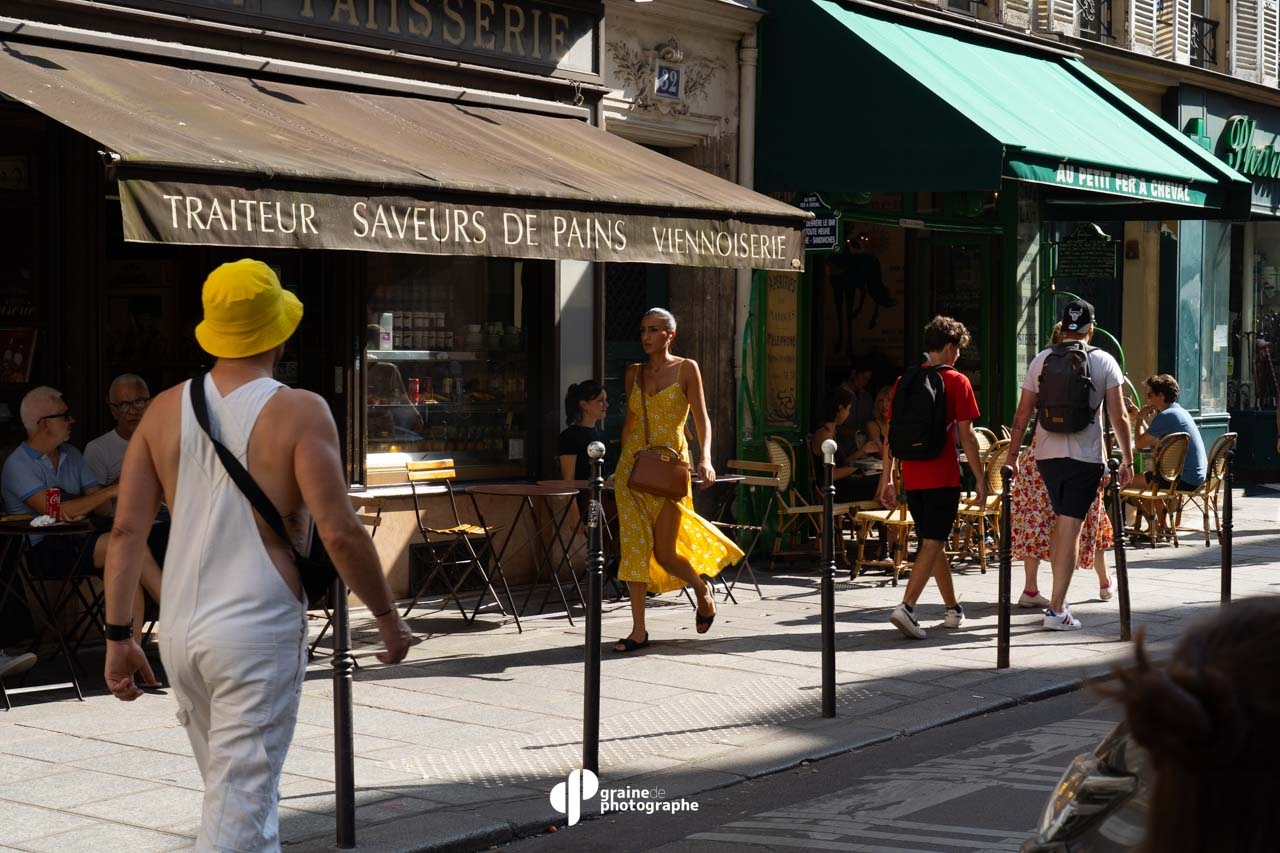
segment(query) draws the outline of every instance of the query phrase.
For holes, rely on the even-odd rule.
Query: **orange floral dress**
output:
[[[1011,550],[1013,559],[1023,560],[1032,558],[1049,561],[1051,536],[1056,520],[1043,479],[1036,464],[1033,443],[1023,455],[1010,492],[1011,508]],[[1101,488],[1085,519],[1082,529],[1081,544],[1077,568],[1092,568],[1096,551],[1114,546],[1114,532],[1109,517],[1103,508],[1103,492]]]
[[[626,486],[637,452],[645,447],[644,417],[640,394],[645,394],[638,378],[628,398],[628,406],[634,427],[622,448],[615,476],[615,490],[619,521],[620,562],[617,577],[623,582],[646,582],[650,592],[659,593],[676,590],[685,586],[685,582],[667,573],[653,556],[654,524],[667,499],[631,490]],[[675,551],[688,560],[699,575],[713,577],[742,558],[743,553],[739,547],[694,511],[691,491],[679,501],[671,502],[681,514]],[[678,366],[676,382],[647,397],[650,440],[655,445],[665,445],[679,451],[687,462],[691,459],[683,428],[689,413],[689,403],[680,385]]]

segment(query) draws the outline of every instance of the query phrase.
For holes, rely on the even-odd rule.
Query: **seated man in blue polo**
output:
[[[45,514],[47,489],[56,487],[62,491],[61,517],[64,521],[82,520],[116,497],[118,484],[102,487],[89,469],[81,453],[68,441],[74,421],[60,391],[43,385],[27,392],[20,405],[20,415],[28,437],[5,461],[0,479],[5,514]],[[39,577],[58,577],[70,572],[89,573],[104,566],[108,536],[103,532],[93,533],[94,541],[86,545],[76,537],[30,535],[29,561],[33,574]],[[155,599],[159,600],[160,569],[149,555],[143,569],[144,583]],[[135,630],[140,632],[143,600],[140,594],[135,604]]]
[[[1205,481],[1207,470],[1207,455],[1199,429],[1189,413],[1177,401],[1181,387],[1175,378],[1167,374],[1158,374],[1145,379],[1147,405],[1139,409],[1129,400],[1130,411],[1136,413],[1135,422],[1136,426],[1135,445],[1137,449],[1154,448],[1163,437],[1180,432],[1189,433],[1190,441],[1182,474],[1177,485],[1178,490],[1194,491]],[[1146,472],[1135,479],[1134,486],[1150,485],[1152,478],[1158,478],[1162,487],[1169,484],[1153,472]],[[1148,414],[1154,414],[1148,427],[1142,426]]]

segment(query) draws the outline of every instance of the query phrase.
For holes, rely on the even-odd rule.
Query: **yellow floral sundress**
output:
[[[622,448],[615,476],[616,503],[618,508],[621,558],[618,573],[619,580],[626,582],[646,582],[650,592],[659,593],[681,589],[685,582],[667,573],[653,556],[653,529],[659,513],[668,499],[630,490],[626,486],[637,451],[645,448],[644,415],[640,395],[644,393],[637,370],[636,383],[628,397],[628,406],[634,427]],[[695,512],[691,492],[674,504],[681,514],[675,551],[688,560],[698,574],[713,577],[743,557],[741,549]],[[679,382],[681,363],[677,368],[676,382],[647,397],[650,440],[655,445],[664,445],[678,450],[688,462],[690,455],[683,428],[691,408]]]

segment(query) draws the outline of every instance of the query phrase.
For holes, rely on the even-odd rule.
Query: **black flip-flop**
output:
[[[643,641],[637,642],[629,637],[618,640],[611,649],[615,654],[624,654],[633,652],[648,647],[650,643],[647,631]],[[615,648],[620,645],[624,648]]]

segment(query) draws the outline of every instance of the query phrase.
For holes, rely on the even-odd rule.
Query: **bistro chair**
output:
[[[821,547],[824,506],[820,503],[815,504],[807,501],[794,483],[795,462],[793,449],[787,439],[769,435],[765,440],[765,446],[770,462],[779,467],[776,497],[777,526],[771,561],[784,556],[816,556]],[[849,513],[850,504],[837,504],[833,509],[833,516]],[[807,547],[798,547],[806,538],[814,544]],[[788,550],[779,550],[785,537],[788,542]]]
[[[732,523],[722,518],[711,522],[742,548],[744,556],[737,565],[733,579],[727,585],[725,591],[725,601],[731,600],[733,590],[745,571],[761,599],[765,598],[750,563],[750,559],[757,545],[778,498],[780,466],[774,463],[730,459],[725,473],[744,476],[739,485],[752,498],[763,489],[766,496],[763,508],[759,514],[760,524],[747,524],[742,522],[741,506],[745,503],[740,490]]]
[[[904,569],[909,567],[907,560],[908,540],[914,528],[914,522],[907,508],[901,481],[900,460],[894,459],[892,477],[896,491],[898,504],[894,509],[863,509],[854,516],[856,547],[854,562],[850,580],[856,579],[865,567],[885,568],[892,573],[892,585],[897,586],[899,576]],[[866,545],[872,531],[878,525],[883,526],[894,541],[892,550],[886,559],[868,558],[865,553]]]
[[[473,620],[474,614],[469,615],[459,596],[459,591],[473,571],[478,573],[484,586],[493,595],[501,614],[507,613],[486,569],[486,562],[492,555],[492,534],[500,530],[498,526],[485,526],[463,521],[460,517],[452,481],[457,477],[453,459],[406,462],[406,475],[411,488],[418,528],[427,552],[429,568],[413,593],[412,598],[402,615],[407,618],[438,576],[443,575],[448,591],[441,606],[452,598],[467,623]],[[447,496],[452,524],[442,527],[432,527],[426,522],[425,499],[432,496]],[[504,577],[501,582],[506,590],[508,604],[512,602],[512,595]],[[519,616],[512,604],[512,612],[520,631]]]
[[[984,461],[991,447],[997,444],[999,439],[993,431],[987,428],[974,426],[974,432],[977,440],[980,456]]]
[[[992,555],[998,553],[1001,534],[999,520],[1004,494],[1004,481],[1001,470],[1009,455],[1010,439],[1000,439],[991,446],[984,456],[984,474],[987,485],[987,498],[984,504],[976,504],[976,492],[962,496],[954,531],[955,543],[955,553],[962,558],[976,559],[982,573],[986,573],[989,553],[987,543],[989,538],[992,543]]]
[[[1210,532],[1209,515],[1212,510],[1214,519],[1212,532],[1220,535],[1219,503],[1225,477],[1226,453],[1234,448],[1238,435],[1232,431],[1217,437],[1209,452],[1207,461],[1206,478],[1199,488],[1192,490],[1176,490],[1179,502],[1174,530],[1192,530],[1196,529],[1182,526],[1182,514],[1189,505],[1200,509],[1202,513],[1203,531],[1206,547],[1210,546]]]
[[[1178,547],[1177,529],[1174,523],[1181,499],[1177,491],[1177,483],[1182,474],[1190,441],[1188,432],[1170,433],[1160,440],[1152,455],[1151,482],[1143,486],[1131,486],[1121,492],[1123,498],[1136,508],[1135,526],[1130,532],[1131,538],[1140,537],[1148,540],[1153,547],[1161,540],[1170,539]],[[1139,531],[1136,526],[1144,517],[1149,524],[1146,532]]]

